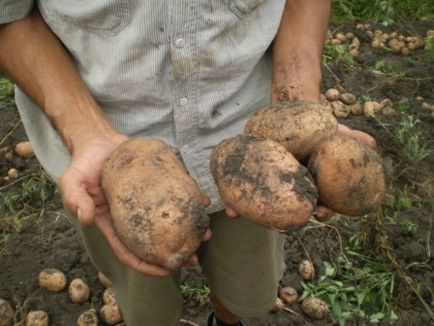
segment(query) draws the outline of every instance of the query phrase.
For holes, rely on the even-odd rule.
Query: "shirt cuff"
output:
[[[23,18],[27,16],[33,8],[34,0],[0,0],[0,24],[3,24],[15,21]]]

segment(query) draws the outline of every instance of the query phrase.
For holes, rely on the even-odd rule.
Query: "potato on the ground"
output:
[[[89,298],[90,292],[89,287],[82,279],[78,278],[77,278],[73,280],[72,280],[69,286],[69,295],[72,302],[77,303],[82,303],[88,300]]]
[[[281,298],[277,297],[273,307],[271,311],[274,312],[278,312],[282,310],[285,306],[285,304]]]
[[[99,322],[99,320],[95,309],[92,308],[84,312],[78,317],[77,322],[77,326],[98,326]]]
[[[312,318],[317,319],[319,320],[324,318],[328,315],[329,311],[328,305],[325,302],[320,299],[316,298],[308,298],[303,301],[301,307],[303,312],[308,316]]]
[[[57,269],[51,268],[46,268],[39,273],[39,286],[46,289],[50,291],[57,292],[61,291],[65,288],[67,281],[66,277],[65,277],[64,273]]]
[[[299,164],[297,160],[281,145],[269,139],[263,139],[253,136],[239,135],[239,136],[227,139],[214,148],[211,156],[210,169],[218,187],[220,196],[225,203],[243,216],[258,224],[268,228],[284,232],[300,228],[306,224],[316,206],[317,198],[317,191],[306,168]]]
[[[304,280],[311,280],[314,278],[315,274],[315,270],[313,265],[311,261],[307,259],[305,259],[300,262],[298,270],[299,274],[302,278]]]
[[[28,141],[24,141],[17,144],[16,144],[15,148],[15,153],[16,151],[17,155],[23,158],[30,158],[34,156],[34,154],[32,146],[30,142]]]
[[[12,320],[14,315],[14,312],[12,308],[9,303],[5,300],[0,298],[0,326],[8,326],[12,324]]]
[[[204,213],[203,197],[198,187],[170,147],[162,141],[153,139],[133,139],[125,142],[114,151],[109,160],[105,163],[102,173],[102,186],[109,205],[115,231],[123,243],[140,258],[148,262],[173,270],[181,266],[198,248],[209,225],[209,217]]]
[[[45,311],[39,310],[35,311],[31,311],[27,314],[26,321],[26,326],[48,326],[49,324],[49,319],[48,315]]]
[[[381,159],[376,152],[365,145],[351,138],[341,135],[337,135],[323,142],[309,160],[308,167],[314,178],[319,192],[319,202],[323,205],[339,213],[352,216],[356,216],[363,215],[375,210],[382,203],[386,190],[385,177]]]
[[[296,289],[292,287],[286,286],[288,287],[282,287],[279,291],[279,298],[284,302],[289,305],[290,305],[297,301],[298,299],[298,294]]]
[[[116,303],[116,300],[114,295],[113,288],[107,288],[103,293],[103,300],[104,304],[109,304]]]
[[[107,324],[110,325],[114,325],[122,321],[122,315],[120,310],[117,304],[115,303],[111,303],[113,304],[107,304],[101,307],[100,314],[102,320]]]
[[[313,150],[321,143],[323,139],[337,133],[337,123],[336,119],[330,111],[321,104],[312,102],[279,102],[257,111],[248,121],[244,130],[245,135],[252,135],[273,140],[281,144],[298,160],[302,160],[310,156]]]

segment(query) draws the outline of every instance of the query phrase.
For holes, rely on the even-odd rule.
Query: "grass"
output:
[[[12,95],[14,91],[14,87],[12,83],[6,78],[0,78],[0,102],[1,102],[5,101],[7,97]]]
[[[371,72],[375,75],[380,76],[395,77],[400,75],[399,71],[398,70],[393,64],[386,62],[383,60],[377,60],[373,65],[371,69]]]
[[[424,53],[426,53],[425,56],[428,63],[434,64],[434,38],[431,38],[427,40],[427,41],[429,45],[428,46],[429,49]]]
[[[340,44],[334,45],[329,43],[325,45],[323,56],[323,63],[326,64],[334,63],[336,65],[342,65],[349,70],[353,70],[356,68],[356,64],[353,58],[349,52],[347,44]]]
[[[332,21],[336,23],[365,22],[377,23],[386,26],[400,19],[406,21],[413,19],[417,19],[423,16],[428,17],[434,17],[434,1],[430,0],[344,0],[334,0],[332,3]]]
[[[209,301],[210,289],[208,286],[204,285],[194,285],[186,283],[182,283],[180,287],[181,293],[183,297],[189,300],[192,300],[202,305],[208,302]]]
[[[326,301],[330,308],[332,321],[340,325],[345,325],[351,321],[357,322],[378,323],[384,323],[391,324],[398,319],[390,303],[393,295],[395,280],[395,274],[386,263],[377,260],[372,257],[367,256],[360,253],[360,236],[357,234],[349,239],[349,245],[346,249],[346,253],[347,257],[339,256],[335,265],[325,261],[325,273],[320,277],[318,281],[310,283],[301,283],[304,290],[301,300],[307,297],[318,297]]]

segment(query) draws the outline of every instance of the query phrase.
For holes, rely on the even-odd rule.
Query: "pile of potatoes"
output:
[[[15,156],[17,156],[23,159],[28,159],[34,157],[33,147],[29,141],[24,141],[16,144],[14,148],[4,147],[0,148],[0,155],[3,156],[6,161],[12,162]],[[17,178],[19,174],[18,175],[18,170],[14,168],[10,168],[7,173],[2,179],[7,182]]]
[[[336,118],[344,119],[352,115],[363,115],[366,117],[372,117],[380,114],[386,117],[394,116],[396,113],[393,102],[388,98],[381,100],[369,100],[361,103],[354,94],[347,92],[341,93],[337,88],[330,88],[323,94],[321,94],[321,102],[327,109],[331,111]]]
[[[360,39],[351,32],[339,32],[337,33],[333,36],[331,32],[328,30],[327,36],[326,43],[329,43],[333,45],[347,44],[348,46],[348,50],[350,54],[353,58],[358,56],[359,54],[360,45],[361,45]]]
[[[211,155],[210,169],[217,185],[222,201],[241,215],[264,227],[283,232],[290,231],[304,226],[310,218],[318,203],[342,214],[354,216],[366,214],[376,209],[381,203],[385,194],[385,178],[381,160],[377,153],[363,144],[351,138],[337,134],[338,124],[336,119],[330,111],[321,104],[310,102],[280,102],[257,111],[248,121],[244,130],[244,134],[225,140],[215,147]]]
[[[300,307],[304,314],[305,314],[311,318],[319,320],[324,319],[329,313],[329,308],[326,302],[318,298],[314,297],[309,297],[302,300]],[[277,312],[284,310],[289,310],[285,307],[292,305],[298,301],[299,301],[299,296],[297,291],[295,288],[288,286],[284,286],[279,289],[277,297],[272,311]],[[309,281],[313,280],[315,273],[314,267],[311,261],[307,259],[300,261],[298,270],[301,278],[305,281]]]

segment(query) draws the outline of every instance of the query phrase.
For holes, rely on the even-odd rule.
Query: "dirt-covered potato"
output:
[[[210,169],[218,187],[222,200],[241,215],[262,226],[279,231],[287,231],[296,229],[305,225],[314,210],[317,200],[317,191],[306,168],[299,164],[297,160],[281,145],[269,139],[264,139],[252,136],[240,135],[239,136],[227,139],[214,148],[211,156]]]
[[[252,135],[273,140],[284,146],[297,160],[302,160],[308,157],[324,138],[331,136],[337,132],[337,123],[336,119],[330,111],[321,104],[312,102],[279,102],[256,112],[248,121],[244,130],[245,135]]]
[[[113,303],[111,304],[107,304],[101,307],[100,314],[102,320],[107,324],[110,325],[114,325],[122,321],[122,315],[120,310],[117,304]]]
[[[328,305],[323,301],[321,299],[315,298],[308,298],[303,301],[302,304],[301,308],[304,313],[308,316],[312,318],[317,319],[319,320],[324,318],[328,315],[329,311]]]
[[[77,322],[77,326],[98,326],[99,322],[99,320],[95,309],[92,308],[84,312],[78,317]]]
[[[49,324],[49,319],[48,315],[45,311],[39,310],[35,311],[31,311],[27,314],[26,321],[26,326],[48,326]]]
[[[69,295],[72,302],[77,303],[82,303],[88,300],[89,298],[90,292],[89,287],[82,279],[78,278],[77,278],[73,280],[72,280],[69,286]]]
[[[296,289],[292,287],[286,286],[288,287],[282,287],[279,291],[279,298],[284,302],[289,305],[290,305],[297,301],[298,299],[298,294]]]
[[[123,243],[140,258],[148,262],[173,270],[181,266],[198,248],[209,224],[209,218],[205,213],[201,194],[199,188],[187,172],[170,147],[160,140],[150,139],[132,139],[119,146],[105,164],[102,173],[102,186],[109,205],[115,231]]]
[[[111,282],[103,273],[99,272],[98,273],[98,278],[101,283],[105,288],[109,288],[112,287],[112,283]]]
[[[15,153],[16,151],[17,155],[23,158],[30,158],[34,156],[34,154],[32,146],[30,142],[28,141],[24,141],[17,144],[16,144],[15,148]]]
[[[277,297],[273,306],[271,310],[273,312],[278,312],[282,310],[285,306],[285,304],[281,298]]]
[[[46,289],[50,291],[57,292],[61,291],[65,288],[67,281],[66,277],[65,277],[64,273],[57,269],[51,268],[46,268],[39,273],[39,286]]]
[[[0,298],[0,326],[8,326],[12,324],[12,320],[14,315],[14,312],[12,308],[9,303],[5,300]]]
[[[302,278],[304,280],[311,280],[314,278],[315,274],[315,270],[313,265],[311,261],[307,259],[305,259],[300,262],[298,270],[299,274]]]
[[[319,192],[319,202],[323,205],[339,213],[351,216],[356,216],[363,215],[375,210],[382,202],[386,191],[385,176],[380,156],[376,152],[365,145],[351,138],[341,135],[337,135],[322,143],[309,160],[308,167],[314,178]]]
[[[103,293],[103,300],[104,304],[109,304],[116,303],[116,300],[114,295],[113,288],[107,288]]]

